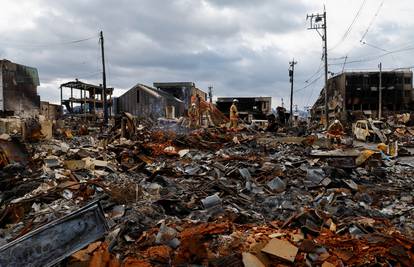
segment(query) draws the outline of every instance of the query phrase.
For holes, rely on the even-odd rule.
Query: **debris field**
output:
[[[66,121],[62,128],[54,130],[54,139],[40,140],[34,131],[32,141],[26,142],[9,135],[0,135],[0,202],[0,266],[55,266],[328,266],[412,266],[414,259],[414,162],[407,155],[390,158],[377,151],[350,144],[332,145],[316,134],[299,137],[263,132],[244,127],[235,132],[223,127],[191,130],[176,124],[161,124],[135,120],[127,116],[127,127],[122,129],[118,124],[106,131],[87,126],[79,127],[80,121]],[[398,130],[396,134],[404,135],[405,147],[410,147],[411,130]]]

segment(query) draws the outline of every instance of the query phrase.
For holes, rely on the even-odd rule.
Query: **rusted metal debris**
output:
[[[54,238],[73,237],[71,230],[56,234],[52,227],[66,227],[68,217],[81,226],[98,226],[99,232],[83,232],[94,238],[70,240],[65,245],[55,242],[48,244],[57,246],[56,254],[43,252],[43,258],[36,260],[24,249],[14,249],[15,253],[9,257],[1,257],[0,266],[6,265],[21,256],[22,262],[44,265],[60,262],[61,266],[175,266],[192,264],[206,266],[267,266],[284,265],[307,266],[359,266],[374,263],[396,266],[410,266],[413,261],[414,229],[414,204],[412,195],[414,166],[410,161],[410,127],[397,131],[400,152],[405,147],[407,151],[393,158],[376,148],[367,148],[344,144],[333,147],[317,133],[302,137],[290,137],[283,133],[266,133],[242,127],[236,131],[229,131],[225,127],[191,130],[176,124],[159,124],[146,120],[138,120],[129,114],[125,114],[107,132],[77,119],[63,121],[54,132],[54,139],[20,142],[17,151],[13,139],[0,138],[1,155],[0,190],[0,255],[20,246],[35,247],[40,233]],[[100,200],[103,212],[95,210],[90,217],[78,217],[87,203]],[[105,219],[110,227],[105,233]]]

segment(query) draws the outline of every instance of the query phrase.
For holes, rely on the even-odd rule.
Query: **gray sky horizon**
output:
[[[138,83],[150,85],[154,82],[183,81],[194,81],[199,88],[206,90],[211,84],[215,96],[273,96],[272,107],[280,105],[283,97],[285,105],[289,105],[290,88],[288,74],[289,62],[294,58],[298,63],[295,67],[295,93],[293,103],[298,105],[300,109],[313,104],[323,85],[322,40],[316,31],[307,29],[306,14],[322,13],[325,4],[328,18],[328,47],[329,71],[336,74],[344,70],[374,70],[381,61],[385,70],[414,67],[411,59],[414,52],[414,21],[411,17],[414,12],[414,5],[408,0],[393,1],[387,0],[276,0],[174,0],[170,1],[154,0],[125,0],[113,1],[107,0],[73,1],[27,0],[20,1],[0,0],[4,14],[0,18],[0,58],[38,68],[41,85],[38,90],[42,100],[59,103],[60,97],[59,84],[78,78],[83,81],[98,84],[102,82],[99,40],[99,31],[103,30],[105,38],[105,52],[107,68],[107,85],[115,88],[115,95],[119,95]]]

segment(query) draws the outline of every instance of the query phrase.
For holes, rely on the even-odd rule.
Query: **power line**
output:
[[[362,36],[360,40],[361,43],[365,38],[373,24],[379,13],[383,5],[385,0],[382,0],[375,14],[374,15],[374,16],[370,22],[366,30]]]
[[[342,71],[343,72],[344,71],[347,60],[347,56],[346,56],[343,64]]]
[[[314,84],[318,81],[323,77],[323,74],[321,74],[311,82],[305,86],[301,88],[297,89],[294,91],[295,93],[303,90],[309,87]]]
[[[405,46],[401,48],[397,49],[393,51],[387,50],[374,45],[363,42],[363,44],[377,49],[388,53],[395,53],[397,52],[410,50],[414,47],[412,46]],[[355,57],[343,56],[344,57],[330,58],[329,59],[329,60],[334,61],[342,61],[346,58],[348,59],[346,60],[355,59],[359,57]],[[382,55],[374,54],[370,54],[372,55],[365,56],[365,58],[370,58],[374,57],[376,58]],[[329,64],[332,65],[336,65],[334,64]],[[336,64],[337,65],[340,63]]]
[[[59,46],[70,45],[79,43],[87,41],[93,39],[97,38],[97,35],[86,38],[80,39],[67,41],[55,43],[37,43],[15,42],[10,42],[0,41],[1,44],[8,45],[13,45],[31,47],[36,47],[34,48],[41,47],[48,47]]]
[[[375,45],[367,43],[368,42],[363,41],[362,44],[366,45],[381,51],[385,52],[389,52],[391,51],[387,50]],[[394,56],[392,54],[391,56],[394,61],[395,63],[396,61],[396,60]]]
[[[307,78],[303,83],[303,84],[308,83],[307,85],[299,89],[294,90],[293,92],[297,92],[305,89],[310,86],[316,82],[315,80],[312,81],[309,83],[310,80],[314,78],[317,75],[323,70],[323,61],[321,58],[320,64],[317,69],[317,71]],[[322,73],[317,79],[318,80],[322,77]],[[288,98],[286,95],[284,98]]]
[[[343,57],[332,58],[328,58],[328,60],[336,61],[341,60],[341,61],[345,59],[346,58],[350,58],[346,56],[341,56]]]
[[[367,0],[364,0],[358,10],[351,23],[343,35],[339,42],[330,49],[328,50],[331,51],[335,49],[343,43],[349,35],[355,23],[359,17],[361,13],[361,12],[365,5]]]
[[[386,52],[390,52],[390,51],[374,45],[368,43],[364,41],[361,43],[364,45],[366,45],[376,49]]]
[[[303,82],[303,83],[307,83],[317,75],[323,70],[323,59],[322,61],[321,59],[320,64],[317,69],[318,70]]]
[[[399,53],[407,51],[414,50],[414,47],[410,47],[410,48],[396,50],[387,52],[383,54],[378,55],[373,57],[366,57],[365,59],[349,61],[348,60],[347,64],[361,63],[366,62],[377,60],[384,57],[388,55],[393,55],[391,54]],[[332,64],[328,64],[332,66],[338,65],[342,65],[344,63],[330,63]]]
[[[381,48],[367,43],[367,42],[363,41],[366,36],[371,28],[375,20],[378,16],[380,11],[385,1],[386,0],[382,0],[375,13],[369,24],[362,37],[360,41],[363,44],[381,50],[385,52],[390,52],[386,50]],[[361,12],[366,3],[366,0],[364,0],[364,1],[361,5],[350,27],[349,26],[349,31],[345,32],[343,38],[333,49],[337,47],[343,41],[347,38],[355,22],[360,15]],[[351,61],[347,61],[351,58],[347,55],[349,55],[354,46],[346,53],[346,55],[345,56],[337,58],[330,58],[328,59],[332,61],[336,61],[338,60],[343,61],[343,65],[342,69],[344,69],[346,64],[349,63],[353,63],[362,62],[364,61],[357,60]],[[335,63],[333,64],[328,64],[331,65],[341,65],[341,63]]]
[[[313,94],[315,90],[316,86],[313,86],[311,92],[310,96],[308,98],[307,96],[306,106],[308,106],[310,101],[311,101],[311,100],[313,96]]]

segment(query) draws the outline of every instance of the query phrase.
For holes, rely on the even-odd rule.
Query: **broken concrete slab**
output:
[[[282,192],[286,190],[286,183],[278,177],[277,177],[273,179],[266,184],[270,189],[271,190],[278,193]]]
[[[311,156],[318,157],[358,157],[360,154],[360,152],[356,150],[338,150],[340,149],[336,150],[325,151],[319,150],[312,150],[310,154]]]
[[[242,253],[242,260],[245,267],[265,267],[265,266],[256,256],[251,253],[247,252],[243,252],[245,253]]]
[[[322,263],[324,264],[320,265],[323,267],[333,267],[337,266],[327,261],[326,261]]]
[[[239,172],[242,177],[247,180],[250,180],[251,179],[251,175],[249,170],[246,168],[241,168],[243,169],[239,169]]]
[[[0,133],[13,134],[21,134],[22,122],[21,118],[17,118],[10,117],[6,118],[0,118]]]
[[[86,164],[84,160],[67,160],[63,162],[64,169],[65,168],[74,171],[76,170],[80,170],[85,168]]]
[[[41,132],[42,135],[45,140],[51,140],[53,137],[53,122],[49,120],[40,120]]]
[[[103,160],[100,160],[92,159],[92,164],[96,167],[101,167],[103,168],[108,166],[108,162]]]
[[[206,209],[217,206],[221,205],[221,201],[220,197],[216,194],[209,196],[201,200],[203,207]]]
[[[4,134],[0,134],[0,140],[5,141],[11,141],[11,136],[9,134],[3,133]]]
[[[45,166],[49,168],[56,168],[60,166],[60,163],[58,159],[53,157],[49,158],[44,159]]]
[[[287,241],[278,239],[271,239],[267,245],[262,249],[262,251],[269,254],[281,259],[283,259],[290,262],[294,262],[297,254],[298,252],[298,248]]]
[[[318,185],[325,179],[326,175],[323,169],[319,168],[311,168],[307,169],[307,177],[306,175],[307,180],[311,182],[316,185]]]

